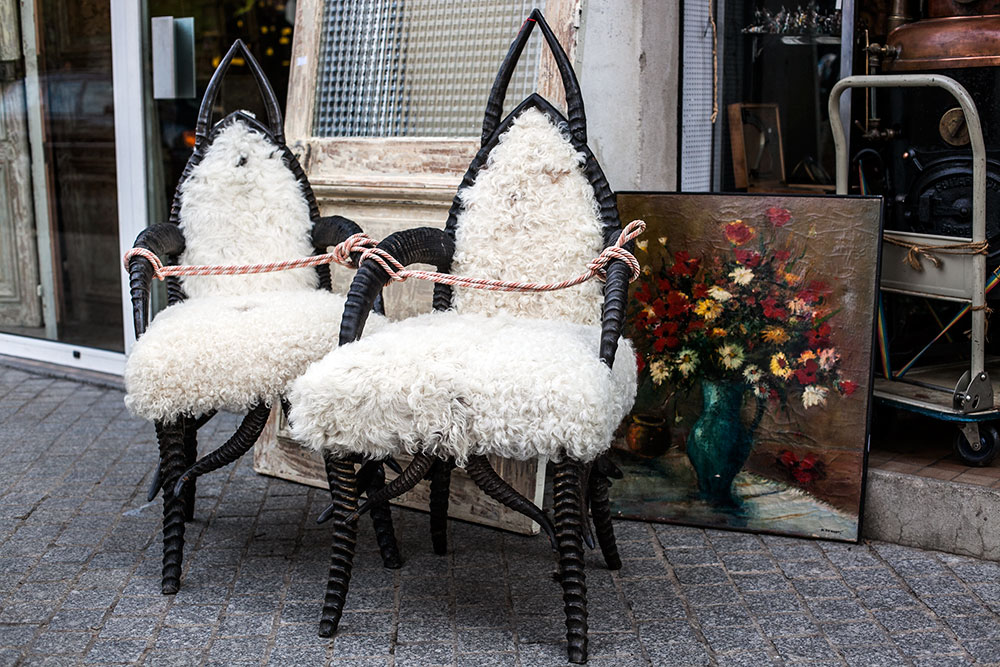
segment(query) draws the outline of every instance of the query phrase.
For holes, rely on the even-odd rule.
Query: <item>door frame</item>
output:
[[[131,247],[136,235],[148,225],[147,180],[145,154],[144,60],[143,43],[146,38],[145,3],[132,0],[111,0],[111,25],[119,248],[121,255]],[[49,189],[46,177],[42,129],[43,122],[37,60],[37,25],[35,8],[36,0],[21,2],[21,30],[25,64],[32,185],[46,335],[54,338],[56,331],[52,246],[50,227]],[[0,350],[4,355],[117,375],[123,375],[126,356],[135,342],[128,274],[123,269],[120,273],[120,289],[122,304],[124,354],[60,341],[0,333]]]

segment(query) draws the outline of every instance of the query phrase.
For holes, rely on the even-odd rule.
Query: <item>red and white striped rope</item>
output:
[[[624,244],[641,234],[645,229],[645,223],[640,220],[634,220],[625,227],[614,244],[605,248],[595,259],[588,263],[586,272],[576,277],[557,283],[542,283],[470,278],[437,272],[405,269],[392,255],[377,247],[369,248],[363,252],[360,261],[371,259],[379,264],[392,280],[401,282],[413,278],[459,287],[509,292],[539,292],[559,290],[574,286],[596,277],[606,279],[605,266],[614,259],[619,259],[627,263],[631,271],[630,281],[637,279],[640,274],[640,265],[633,255],[624,248]]]
[[[391,254],[378,248],[375,240],[363,233],[355,234],[336,246],[332,252],[301,259],[261,264],[243,265],[164,266],[156,254],[144,248],[133,248],[124,255],[124,262],[127,271],[131,259],[138,256],[146,259],[153,265],[153,276],[160,280],[173,276],[240,275],[263,273],[315,266],[332,262],[352,268],[357,268],[350,258],[351,252],[362,251],[359,263],[371,258],[395,281],[401,282],[412,278],[461,287],[512,292],[533,292],[552,291],[575,286],[595,277],[606,279],[605,266],[615,258],[626,262],[631,272],[630,282],[636,280],[640,274],[640,265],[633,255],[622,246],[645,231],[645,223],[638,219],[626,225],[615,244],[607,247],[595,259],[588,263],[586,272],[574,278],[557,283],[539,283],[470,278],[437,272],[407,269]]]
[[[317,266],[324,264],[335,263],[351,268],[356,268],[350,257],[351,253],[371,248],[377,245],[377,241],[364,233],[357,233],[335,246],[332,252],[300,259],[249,265],[210,265],[164,266],[156,254],[144,248],[132,248],[124,255],[124,263],[127,271],[131,259],[136,256],[145,258],[153,265],[153,277],[162,280],[169,276],[247,275],[280,271]]]

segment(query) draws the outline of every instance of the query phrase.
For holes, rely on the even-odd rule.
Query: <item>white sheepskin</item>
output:
[[[459,191],[464,208],[457,221],[456,244],[452,272],[457,275],[518,281],[557,282],[580,275],[603,248],[602,226],[593,189],[583,171],[585,159],[543,112],[531,107],[516,119],[494,148],[472,186]],[[455,288],[453,305],[457,311],[491,314],[503,312],[526,317],[568,320],[585,324],[599,323],[602,302],[601,283],[595,279],[575,287],[554,292],[522,294]]]
[[[297,290],[288,292],[193,298],[167,308],[158,314],[147,331],[136,343],[127,361],[124,378],[127,392],[125,403],[132,413],[145,419],[169,421],[181,415],[196,416],[213,409],[245,411],[262,399],[270,403],[285,393],[288,383],[336,346],[345,297],[320,290]],[[384,318],[372,314],[366,330],[378,330]]]
[[[268,138],[238,119],[217,134],[202,160],[180,186],[180,202],[179,221],[186,240],[186,249],[179,262],[186,265],[227,264],[251,264],[307,257],[313,253],[309,207],[298,182],[283,161],[279,150]],[[189,277],[182,278],[184,288],[189,297],[235,295],[256,292],[315,288],[318,280],[315,269],[306,268],[258,275]]]
[[[566,452],[570,458],[587,462],[609,448],[614,430],[630,409],[636,393],[636,361],[630,342],[622,340],[612,373],[598,358],[600,327],[501,315],[459,314],[452,311],[415,317],[389,326],[326,356],[292,384],[288,395],[292,405],[290,419],[295,437],[308,446],[360,453],[378,458],[404,451],[454,457],[463,464],[469,455],[489,453],[522,460],[542,455],[557,460]]]

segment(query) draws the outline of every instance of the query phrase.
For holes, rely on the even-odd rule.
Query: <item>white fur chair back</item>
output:
[[[540,108],[528,107],[517,117],[496,144],[471,186],[461,189],[458,195],[462,205],[455,230],[456,250],[451,271],[457,275],[544,283],[559,282],[585,272],[587,263],[603,249],[603,225],[594,189],[583,171],[587,156],[575,149],[565,129],[558,128]],[[592,280],[578,286],[558,291],[539,293],[514,293],[454,288],[453,306],[458,311],[491,314],[502,312],[524,317],[565,320],[594,325],[600,321],[602,297],[600,281]]]
[[[210,137],[203,156],[178,186],[178,221],[186,239],[186,248],[179,261],[188,265],[223,264],[253,264],[302,258],[312,254],[311,232],[313,225],[309,203],[300,181],[285,162],[284,150],[243,114],[236,113],[221,122]],[[237,295],[251,292],[314,289],[318,282],[316,269],[306,268],[264,274],[233,276],[188,276],[181,281],[189,298],[215,295]]]

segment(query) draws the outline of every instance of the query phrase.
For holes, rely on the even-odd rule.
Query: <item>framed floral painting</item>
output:
[[[816,196],[618,193],[618,205],[622,220],[645,219],[648,229],[636,247],[643,274],[631,288],[626,328],[639,356],[640,382],[635,408],[623,426],[612,455],[625,474],[611,489],[613,508],[619,516],[856,542],[859,536],[867,449],[881,216],[880,198]]]

